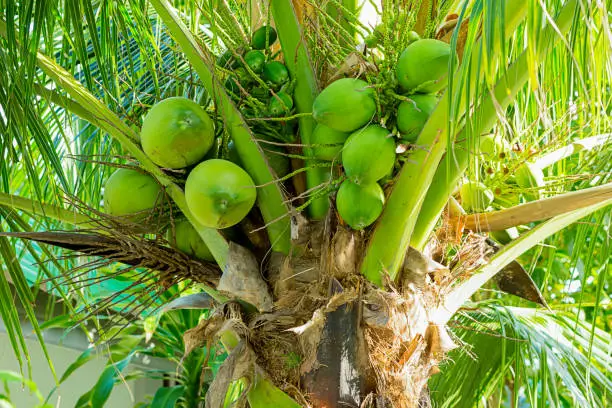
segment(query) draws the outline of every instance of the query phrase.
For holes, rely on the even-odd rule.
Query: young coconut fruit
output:
[[[523,192],[524,197],[529,201],[537,200],[541,197],[540,188],[545,187],[544,174],[540,168],[528,163],[523,163],[515,170],[515,179],[517,184],[521,187],[528,190]]]
[[[383,191],[378,183],[356,184],[346,179],[341,185],[336,197],[336,207],[339,214],[346,223],[352,228],[359,231],[375,222],[382,212],[385,198]]]
[[[280,62],[276,61],[270,61],[264,65],[263,71],[263,75],[264,79],[270,83],[274,88],[280,88],[284,84],[289,81],[289,73],[285,65]]]
[[[319,123],[315,127],[311,137],[312,151],[313,156],[320,160],[333,161],[341,162],[341,153],[343,146],[350,134],[350,133],[338,131]]]
[[[213,122],[204,110],[197,103],[182,97],[172,97],[164,100],[153,106],[145,116],[141,132],[141,143],[144,151],[153,162],[162,167],[175,169],[182,168],[198,163],[206,154],[213,144],[214,140],[214,126]]]
[[[192,257],[206,261],[214,261],[214,257],[205,243],[191,223],[187,219],[183,219],[176,222],[174,230],[174,235],[171,227],[166,234],[166,240],[174,247],[180,251]]]
[[[446,86],[448,81],[448,66],[451,58],[457,58],[452,52],[449,44],[435,39],[420,39],[409,45],[401,54],[396,69],[396,73],[399,84],[405,89],[412,92],[429,93],[438,92]]]
[[[412,101],[404,101],[399,104],[397,115],[397,126],[403,140],[411,143],[415,142],[417,138],[438,102],[438,98],[434,95],[420,94],[416,94],[409,97]]]
[[[294,104],[293,99],[290,95],[283,91],[279,91],[274,95],[272,95],[268,104],[268,110],[271,116],[276,117],[284,116],[289,114]]]
[[[277,34],[276,30],[272,27],[262,26],[253,33],[252,38],[251,44],[252,48],[258,50],[262,50],[266,48],[266,46],[271,46],[275,42],[277,38]],[[268,36],[267,41],[265,40]]]
[[[229,161],[220,159],[213,159],[202,162],[189,173],[185,186],[185,196],[188,207],[198,221],[206,227],[220,229],[235,225],[245,217],[254,205],[257,195],[255,185],[249,174],[237,165]]]
[[[217,58],[217,65],[223,68],[227,69],[231,69],[236,68],[240,65],[238,61],[231,50],[227,50]]]
[[[364,184],[373,183],[381,179],[391,171],[395,162],[395,143],[388,130],[378,125],[371,125],[356,131],[349,136],[342,150],[342,161],[345,172],[349,179],[355,183],[360,184]]]
[[[107,213],[116,216],[124,216],[151,210],[161,201],[162,192],[162,188],[153,177],[140,171],[124,168],[119,168],[109,177],[105,183],[104,190],[104,208]]]
[[[323,90],[315,99],[313,105],[313,116],[316,121],[335,130],[343,132],[352,132],[365,125],[371,120],[376,112],[376,105],[374,97],[374,90],[368,86],[366,82],[358,79],[348,78],[343,78],[332,83]]]
[[[487,186],[480,182],[468,181],[461,186],[460,191],[461,202],[464,209],[468,212],[483,212],[494,201],[494,194]]]
[[[259,74],[262,73],[265,64],[265,60],[266,60],[265,56],[261,51],[257,50],[251,50],[244,55],[244,59],[249,68],[255,73]]]

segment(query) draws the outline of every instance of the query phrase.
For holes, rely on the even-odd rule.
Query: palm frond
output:
[[[452,324],[455,333],[464,343],[464,348],[451,353],[451,363],[441,367],[441,373],[434,377],[430,383],[432,399],[441,407],[462,406],[496,406],[494,401],[508,401],[508,406],[536,406],[540,405],[563,406],[603,406],[612,388],[612,382],[606,374],[609,369],[611,337],[609,333],[596,329],[590,342],[586,339],[592,336],[590,323],[582,319],[576,322],[571,314],[561,311],[543,312],[528,308],[506,307],[496,304],[482,305],[478,311],[462,312]]]

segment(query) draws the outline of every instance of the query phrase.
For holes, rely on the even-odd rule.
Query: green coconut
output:
[[[313,116],[316,121],[338,131],[345,132],[350,132],[354,131],[370,122],[376,112],[376,105],[374,97],[374,90],[368,86],[366,82],[358,79],[346,78],[342,78],[332,83],[323,90],[316,98],[313,104]]]
[[[397,115],[397,125],[398,129],[401,133],[401,138],[407,142],[413,143],[417,138],[438,102],[438,98],[433,95],[416,94],[409,97],[413,101],[404,101],[399,104]]]
[[[384,39],[386,29],[383,24],[378,24],[374,29],[371,34],[366,37],[364,41],[367,47],[372,48],[376,48]]]
[[[289,81],[289,73],[285,65],[280,62],[276,61],[270,61],[264,65],[263,71],[263,75],[264,79],[270,83],[274,88],[280,88],[284,84]]]
[[[284,116],[289,114],[294,104],[293,99],[290,95],[283,91],[280,91],[275,94],[271,96],[268,106],[268,110],[271,116],[275,117]]]
[[[407,45],[409,45],[421,39],[420,35],[415,31],[409,31],[406,37],[407,37]]]
[[[221,229],[237,224],[246,216],[253,206],[257,195],[255,185],[249,174],[237,165],[229,161],[220,159],[213,159],[198,164],[189,174],[185,186],[185,197],[189,209],[200,223],[207,227]]]
[[[494,194],[487,186],[480,182],[468,181],[461,186],[460,191],[461,202],[464,209],[468,212],[483,212],[494,201]]]
[[[374,223],[381,213],[383,209],[385,198],[382,188],[376,183],[356,184],[346,179],[341,185],[336,197],[336,207],[339,214],[344,221],[352,228],[356,230],[360,230]]]
[[[522,192],[523,196],[529,201],[538,200],[541,196],[541,189],[545,186],[544,175],[541,169],[529,163],[522,163],[516,170],[514,174],[517,185],[527,190]]]
[[[343,146],[350,134],[350,133],[338,131],[319,123],[316,126],[311,136],[310,144],[315,145],[312,149],[313,156],[321,160],[333,161],[334,160],[340,162],[341,160],[341,153]]]
[[[358,184],[362,184],[373,183],[381,179],[391,171],[394,165],[395,159],[395,143],[388,130],[378,125],[371,125],[356,131],[349,136],[342,150],[342,161],[346,175],[354,182]]]
[[[244,59],[249,68],[254,72],[258,74],[262,72],[265,64],[266,57],[261,51],[257,50],[251,50],[244,55]]]
[[[232,51],[231,50],[227,50],[217,58],[217,65],[223,68],[228,69],[236,68],[239,66],[239,62],[235,57]]]
[[[412,92],[429,93],[437,92],[446,87],[448,80],[448,66],[451,58],[457,58],[452,52],[450,45],[444,42],[433,39],[420,39],[409,45],[401,54],[396,69],[396,73],[399,84],[405,89]]]
[[[116,216],[125,216],[152,210],[162,198],[162,188],[152,176],[135,170],[124,168],[118,168],[106,181],[104,187],[104,208],[107,213]]]
[[[252,48],[258,50],[262,50],[266,48],[266,46],[271,46],[275,42],[277,38],[277,34],[276,30],[272,27],[262,26],[253,33],[252,38],[251,44]],[[266,37],[268,38],[266,43]]]
[[[507,141],[501,137],[496,137],[492,134],[488,134],[481,137],[479,141],[479,144],[476,148],[477,152],[482,155],[485,159],[490,160],[498,160],[500,156],[511,150],[511,149]]]
[[[214,138],[214,126],[213,122],[204,110],[196,103],[188,99],[180,97],[174,97],[163,100],[152,107],[145,116],[141,132],[141,143],[144,151],[153,162],[162,167],[175,169],[182,168],[198,163],[206,154],[213,144]]]
[[[190,256],[205,261],[214,261],[213,255],[196,230],[187,219],[182,219],[177,222],[174,229],[174,235],[172,229],[169,229],[166,234],[166,238],[170,245]]]

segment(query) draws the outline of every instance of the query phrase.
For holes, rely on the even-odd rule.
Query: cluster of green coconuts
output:
[[[383,210],[385,196],[380,182],[392,174],[396,158],[396,143],[405,144],[415,142],[438,101],[438,93],[447,86],[449,60],[454,57],[449,44],[433,39],[421,39],[416,35],[401,54],[396,67],[396,77],[400,90],[405,96],[395,112],[395,124],[399,134],[396,138],[392,131],[373,122],[377,109],[374,89],[366,82],[360,79],[344,78],[331,83],[316,98],[313,105],[313,116],[317,123],[311,139],[312,153],[316,159],[341,162],[346,178],[341,184],[336,196],[336,209],[341,218],[353,229],[360,230],[374,223]]]
[[[277,41],[277,32],[273,27],[263,26],[253,33],[249,50],[238,52],[228,50],[217,59],[217,65],[224,69],[228,70],[230,74],[225,81],[225,87],[244,116],[256,116],[251,107],[246,102],[246,96],[258,99],[267,107],[266,111],[259,113],[271,117],[281,117],[288,116],[292,111],[294,106],[292,85],[287,67],[281,62],[271,58],[272,54],[269,49]],[[268,163],[278,177],[286,176],[291,170],[291,164],[284,148],[280,144],[266,143],[263,149]],[[279,143],[278,139],[257,128],[257,123],[252,126],[256,138]],[[228,159],[242,166],[232,140],[227,145]],[[280,133],[287,132],[293,134],[291,126],[286,123],[277,122],[276,127]],[[262,86],[261,82],[265,83],[267,87]],[[268,127],[276,125],[268,123]]]
[[[141,145],[144,152],[152,162],[164,169],[186,169],[188,174],[185,184],[185,196],[188,207],[194,218],[205,227],[219,229],[229,228],[244,219],[255,204],[257,194],[254,182],[247,172],[243,170],[235,147],[231,141],[228,145],[227,160],[214,157],[213,151],[219,148],[213,121],[204,109],[196,103],[183,97],[170,97],[156,104],[148,111],[144,119],[140,134]],[[139,220],[159,204],[163,193],[162,188],[152,176],[138,169],[128,168],[118,168],[106,181],[104,191],[104,208],[109,215]],[[288,90],[289,74],[286,67],[278,61],[267,61],[268,57],[261,51],[276,41],[276,30],[264,26],[253,33],[250,50],[241,56],[254,74],[261,74],[263,79],[274,92],[261,90],[258,97],[267,101],[268,113],[273,116],[287,115],[293,107],[293,100]],[[178,218],[173,230],[168,230],[166,236],[171,245],[189,255],[202,260],[213,261],[213,256],[191,223],[186,218]],[[220,56],[217,62],[220,66],[235,68],[224,84],[236,103],[240,103],[240,85],[252,92],[255,88],[241,62],[236,61],[233,53],[229,51]],[[290,164],[285,156],[270,153],[268,160],[274,171],[280,175],[288,173]]]
[[[243,90],[249,95],[266,103],[268,114],[273,117],[286,116],[292,109],[294,104],[293,100],[289,73],[287,67],[279,61],[270,58],[269,48],[277,41],[277,33],[273,27],[263,26],[253,33],[249,50],[238,54],[239,58],[230,50],[227,51],[218,58],[217,63],[220,67],[231,70],[232,74],[225,80],[225,87],[233,98],[240,104],[241,98],[244,94]],[[263,80],[275,93],[271,93],[266,87],[261,86],[257,79]]]
[[[256,190],[254,182],[247,172],[231,161],[220,159],[205,159],[215,140],[214,123],[205,110],[196,103],[183,97],[172,97],[159,102],[148,111],[144,119],[140,135],[142,149],[151,161],[162,168],[171,169],[189,169],[185,185],[185,196],[188,208],[198,222],[209,228],[222,229],[235,225],[249,213],[256,200]],[[106,180],[104,192],[104,207],[107,213],[116,216],[133,218],[141,214],[147,214],[157,206],[162,196],[162,188],[152,176],[139,170],[127,168],[119,168]],[[203,260],[212,260],[212,256],[197,232],[186,219],[180,219],[175,223],[174,234],[168,230],[167,238],[179,250]]]

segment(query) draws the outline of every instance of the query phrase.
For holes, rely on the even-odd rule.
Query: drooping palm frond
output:
[[[452,324],[455,333],[464,343],[465,348],[451,353],[449,364],[441,367],[441,373],[433,377],[430,385],[432,398],[438,406],[496,406],[501,403],[505,406],[536,406],[540,405],[563,406],[605,406],[612,384],[608,376],[611,338],[610,334],[598,329],[592,330],[588,321],[575,322],[573,315],[560,311],[549,312],[526,308],[506,307],[491,302],[479,310],[462,312]]]

